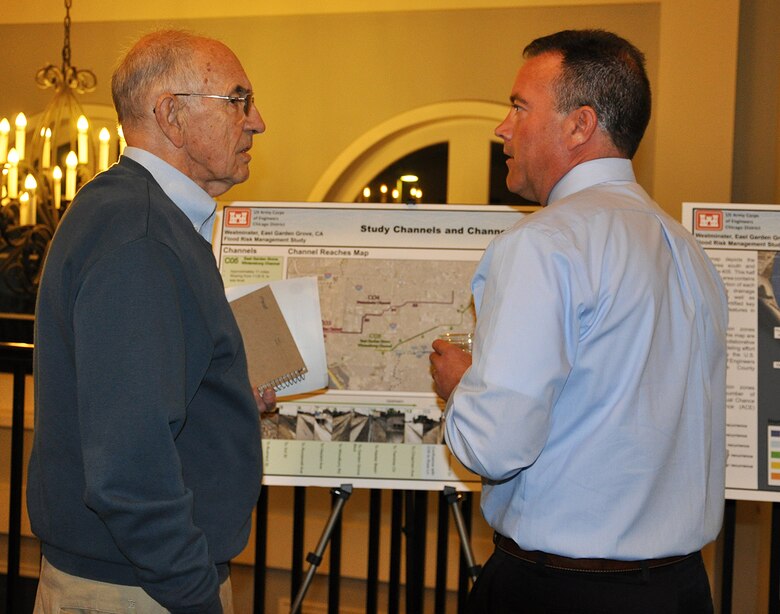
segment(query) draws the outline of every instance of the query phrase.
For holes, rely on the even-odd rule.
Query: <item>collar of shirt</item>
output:
[[[126,147],[123,154],[146,168],[151,174],[166,194],[182,211],[189,219],[198,233],[211,244],[211,240],[216,208],[216,202],[199,186],[187,176],[174,167],[155,155],[145,150],[134,147]]]
[[[550,193],[548,200],[548,205],[560,199],[592,186],[603,183],[619,181],[632,182],[636,181],[631,161],[624,158],[600,158],[581,163],[573,168],[559,180]]]

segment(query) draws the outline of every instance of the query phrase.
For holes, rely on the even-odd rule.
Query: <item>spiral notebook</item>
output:
[[[326,388],[328,384],[327,360],[325,350],[317,278],[313,277],[301,277],[229,287],[226,292],[243,337],[247,355],[251,384],[262,389],[269,386],[274,387],[279,397],[302,394]]]
[[[246,352],[250,383],[260,389],[273,388],[278,392],[302,380],[308,370],[282,312],[270,286],[265,286],[234,300],[230,304],[242,335]]]

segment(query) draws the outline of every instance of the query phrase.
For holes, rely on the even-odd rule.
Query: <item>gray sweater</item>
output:
[[[35,341],[35,429],[27,491],[28,507],[33,529],[50,564],[67,573],[105,582],[139,586],[173,613],[221,613],[217,586],[227,575],[227,562],[242,550],[249,536],[251,514],[260,491],[261,451],[257,409],[247,375],[245,353],[210,247],[142,166],[124,157],[121,162],[83,187],[62,221],[47,256],[37,303]]]

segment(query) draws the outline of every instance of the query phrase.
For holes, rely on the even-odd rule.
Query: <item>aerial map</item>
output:
[[[447,331],[471,332],[474,326],[474,314],[469,283],[477,263],[468,261],[289,258],[286,277],[317,276],[331,390],[432,392],[428,358],[432,341]]]

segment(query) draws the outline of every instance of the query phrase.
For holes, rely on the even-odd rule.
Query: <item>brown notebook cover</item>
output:
[[[271,387],[278,391],[300,380],[308,370],[270,287],[265,286],[230,303],[243,338],[247,358],[250,383],[261,390]]]

